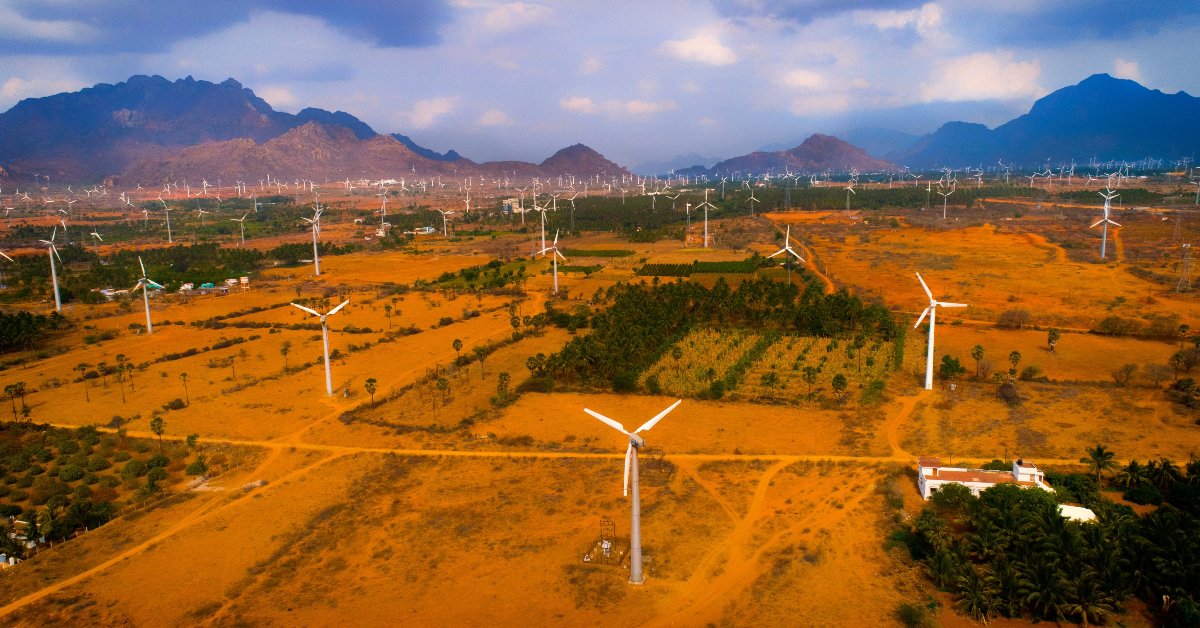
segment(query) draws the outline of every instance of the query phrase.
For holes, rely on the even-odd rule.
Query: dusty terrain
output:
[[[482,243],[428,240],[429,254],[365,253],[325,258],[319,279],[303,267],[256,274],[249,293],[153,301],[154,336],[129,329],[145,315],[109,305],[75,307],[76,328],[55,341],[67,351],[0,371],[2,383],[26,382],[32,421],[66,426],[109,425],[116,414],[131,438],[148,438],[156,411],[173,446],[198,433],[200,448],[237,445],[252,453],[247,463],[213,480],[209,491],[188,491],[179,472],[168,481],[174,495],[0,572],[0,611],[8,625],[341,625],[472,625],[595,625],[605,622],[653,626],[893,625],[895,604],[936,599],[949,604],[904,553],[884,549],[896,512],[885,503],[885,486],[896,486],[908,514],[921,509],[911,469],[916,454],[979,461],[1026,456],[1051,469],[1075,470],[1085,447],[1104,442],[1123,460],[1164,456],[1185,462],[1200,444],[1194,413],[1164,397],[1161,386],[1140,377],[1124,388],[1111,385],[1112,363],[1165,363],[1179,343],[1086,334],[1098,319],[1115,312],[1128,317],[1175,314],[1199,328],[1200,312],[1191,294],[1175,295],[1126,271],[1123,244],[1108,264],[1076,259],[1041,235],[1042,226],[878,229],[860,242],[855,226],[778,213],[778,224],[791,223],[813,270],[833,286],[872,295],[910,321],[904,363],[890,374],[881,367],[888,348],[866,348],[875,365],[860,365],[823,339],[784,337],[752,368],[737,395],[716,402],[696,399],[708,360],[718,370],[753,341],[753,330],[696,330],[680,363],[667,356],[648,372],[660,374],[663,396],[581,392],[523,393],[505,407],[493,408],[501,373],[511,374],[510,390],[527,377],[526,358],[559,349],[572,335],[555,327],[511,341],[510,306],[523,315],[543,312],[551,281],[545,260],[530,261],[526,296],[384,291],[384,283],[407,284],[491,260]],[[676,240],[634,245],[610,233],[571,239],[563,248],[629,249],[631,258],[572,258],[571,264],[604,264],[600,272],[562,274],[555,307],[568,312],[598,290],[629,279],[639,264],[743,259],[728,241],[743,233],[767,235],[753,250],[775,251],[771,222],[739,219],[710,225],[722,247],[698,252]],[[645,586],[629,586],[623,568],[586,565],[581,557],[599,537],[602,517],[614,521],[618,537],[629,535],[628,502],[621,494],[623,437],[583,412],[584,406],[635,426],[673,402],[673,393],[687,399],[646,437],[665,456],[643,458],[643,538],[650,561]],[[925,334],[910,327],[925,303],[912,272],[921,271],[937,296],[973,305],[938,319],[937,354],[960,357],[968,376],[923,392]],[[330,317],[334,397],[325,397],[320,331],[233,325],[314,322],[288,305],[299,297],[351,298],[345,313]],[[971,381],[975,344],[1003,371],[1014,349],[1050,381],[1018,383],[1019,405],[1001,403],[991,383]],[[146,366],[126,382],[77,380],[76,364],[112,363],[118,353]],[[831,364],[811,401],[792,364],[822,357]],[[1039,329],[997,330],[994,317],[1015,305],[1030,310]],[[496,345],[485,361],[450,370],[458,338],[465,356],[474,346]],[[826,389],[832,372],[847,374],[852,384],[845,402],[833,402]],[[859,385],[886,379],[881,401],[859,404]],[[225,319],[221,330],[189,325],[255,307],[270,309]],[[1053,354],[1046,349],[1046,324],[1067,329]],[[525,252],[532,237],[501,237],[501,243]],[[947,608],[939,618],[946,627],[969,623]],[[87,345],[83,337],[116,329],[114,339]],[[1157,225],[1133,219],[1120,236]],[[1135,611],[1121,620],[1132,627],[1149,623]],[[388,339],[387,331],[410,326],[420,332]],[[176,397],[191,402],[178,410],[161,409]],[[195,356],[155,361],[195,347]],[[779,373],[779,385],[764,385],[768,372]],[[203,350],[238,336],[245,342]]]

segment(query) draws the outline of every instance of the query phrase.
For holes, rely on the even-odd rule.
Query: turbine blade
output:
[[[788,249],[784,248],[768,256],[768,259],[776,256],[784,252]]]
[[[1099,225],[1104,222],[1105,222],[1105,218],[1101,218],[1090,226],[1089,228],[1094,228],[1094,227]]]
[[[135,292],[135,291],[143,286],[143,284],[140,280],[135,286],[130,289],[131,292]]]
[[[931,292],[922,278],[919,273],[916,273],[916,277],[917,276],[925,292],[931,301],[935,300],[934,299]]]
[[[141,268],[143,278],[147,274],[144,268],[144,265],[140,256],[139,257],[139,264]]]
[[[969,307],[969,305],[967,304],[949,303],[939,302],[937,306],[944,307]]]
[[[585,408],[584,411],[594,417],[623,433],[624,434],[629,434],[625,429],[622,424],[589,409]]]
[[[1119,223],[1115,223],[1117,222],[1111,220],[1107,220],[1107,222],[1116,226],[1120,227],[1121,226]]]
[[[348,304],[351,301],[348,299],[336,307],[326,314],[326,316],[334,314]]]
[[[290,304],[315,316],[322,316],[317,312],[313,310],[303,306],[293,303]]]
[[[628,489],[630,477],[632,442],[628,444],[625,458],[624,479],[623,495],[628,496]]]
[[[931,309],[927,307],[922,313],[914,325],[914,329],[918,327],[930,310]]]
[[[675,408],[682,403],[682,398],[663,411],[637,429],[634,433],[638,433],[645,430],[647,431],[650,429],[659,421]]]
[[[148,284],[158,288],[161,289],[165,290],[165,287],[152,280],[147,279]]]
[[[12,258],[2,252],[0,252],[0,256],[2,256],[6,259],[10,261],[14,261]]]

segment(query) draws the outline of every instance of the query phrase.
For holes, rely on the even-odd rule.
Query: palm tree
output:
[[[994,599],[987,589],[985,581],[973,566],[967,566],[962,575],[958,576],[956,582],[960,597],[955,603],[955,608],[976,620],[986,622],[994,610],[996,604]]]
[[[106,379],[107,373],[107,362],[102,361],[97,364],[97,368],[102,376],[102,383],[105,388],[107,387]]]
[[[290,351],[291,343],[290,341],[284,341],[281,347],[280,352],[283,356],[285,361],[285,373],[288,369],[287,362],[287,356]]]
[[[90,396],[87,390],[87,382],[84,376],[88,370],[92,365],[85,363],[79,363],[74,370],[80,372],[80,376],[83,381],[83,386],[85,390],[85,400],[90,403]]]
[[[463,346],[463,343],[461,339],[455,339],[452,344],[452,346],[456,352],[456,365],[461,359],[461,350]]]
[[[1064,593],[1064,575],[1058,568],[1056,563],[1043,556],[1038,561],[1032,569],[1026,582],[1025,593],[1025,602],[1036,610],[1041,613],[1043,619],[1050,620],[1059,620],[1064,618],[1064,605],[1066,601]]]
[[[162,435],[165,430],[165,423],[161,417],[155,417],[150,424],[151,431],[158,436],[160,443],[160,452],[162,449]]]
[[[1116,481],[1128,488],[1133,488],[1148,480],[1146,475],[1147,467],[1143,466],[1138,460],[1132,460],[1120,471],[1116,475]]]
[[[17,389],[16,385],[7,385],[4,389],[4,393],[9,396],[12,403],[12,409],[14,417],[14,421],[18,420],[17,419],[17,413],[15,404],[15,400],[17,396]]]
[[[1064,606],[1068,616],[1079,617],[1084,626],[1089,626],[1089,620],[1095,623],[1099,623],[1112,614],[1113,610],[1112,598],[1103,591],[1098,583],[1086,575],[1070,591],[1070,602]]]
[[[185,401],[188,406],[190,406],[190,398],[188,393],[187,384],[188,374],[185,372],[181,372],[179,376],[184,386],[185,390]]]
[[[1177,466],[1169,459],[1163,457],[1148,475],[1150,480],[1159,488],[1165,490],[1169,488],[1171,484],[1182,479],[1182,474]]]
[[[373,395],[377,388],[377,380],[374,378],[368,378],[365,382],[364,387],[369,393],[371,396],[371,401],[373,404]]]
[[[1098,444],[1086,451],[1087,457],[1080,459],[1080,462],[1089,465],[1090,471],[1095,473],[1098,486],[1100,483],[1101,471],[1115,469],[1115,454],[1107,450],[1105,446]]]

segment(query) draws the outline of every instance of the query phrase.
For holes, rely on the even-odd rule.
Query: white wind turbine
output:
[[[104,242],[101,236],[98,232],[94,230],[90,235],[94,237],[94,242],[95,252],[99,258],[98,246],[98,242]]]
[[[56,238],[56,226],[50,241],[42,240],[38,240],[48,247],[48,254],[50,257],[51,272],[56,306],[56,311],[61,312],[61,301],[60,297],[55,264],[54,260],[56,256],[62,261],[56,249],[54,242]]]
[[[779,250],[768,257],[768,259],[784,253],[788,253],[803,262],[806,262],[801,256],[790,247],[790,225],[788,225],[786,234],[784,247]],[[785,258],[786,260],[785,264],[788,270],[788,281],[791,285],[790,272],[790,258]]]
[[[924,310],[914,326],[914,330],[918,327],[928,313],[930,320],[927,355],[925,390],[932,390],[934,355],[934,338],[936,307],[969,307],[965,304],[939,302],[933,297],[931,292],[921,277],[919,273],[916,274],[921,284],[930,301],[929,306]]]
[[[198,209],[197,211],[201,218],[202,224],[202,229],[205,225],[205,217],[204,219],[205,214],[212,213],[202,209]]]
[[[437,211],[442,215],[443,221],[443,233],[444,237],[448,237],[448,228],[447,217],[455,213],[453,210],[445,211],[437,208]]]
[[[231,219],[229,220],[238,222],[241,230],[241,245],[244,245],[244,221],[248,215],[247,212],[242,218],[238,219]]]
[[[946,213],[947,209],[948,196],[954,194],[956,187],[956,181],[952,179],[950,183],[951,183],[951,187],[949,192],[943,192],[939,189],[939,195],[942,195],[944,199],[943,212],[943,219],[946,220]]]
[[[148,302],[148,290],[149,286],[153,286],[157,288],[165,290],[165,288],[147,277],[143,262],[139,255],[139,263],[142,273],[142,277],[138,279],[138,283],[130,291],[134,292],[139,288],[143,289],[148,334],[152,334],[153,330]]]
[[[314,266],[314,275],[319,277],[320,273],[319,260],[318,243],[317,239],[318,233],[320,216],[322,211],[319,207],[315,210],[313,219],[301,218],[312,226],[313,242],[314,256],[313,260]]]
[[[349,303],[348,299],[325,314],[321,314],[314,310],[294,303],[290,304],[315,316],[319,317],[322,327],[324,346],[324,358],[327,392],[327,396],[333,396],[331,372],[331,367],[329,357],[328,326],[325,318],[336,313]]]
[[[7,285],[2,270],[2,263],[0,263],[0,289],[7,289]],[[12,258],[0,251],[0,256],[7,260],[11,262],[16,262]]]
[[[170,226],[169,217],[169,212],[172,210],[164,204],[164,211],[166,215],[166,224],[168,231],[168,235],[169,243],[173,243]]]
[[[637,450],[647,444],[639,433],[650,429],[671,411],[681,404],[682,400],[678,401],[632,432],[626,431],[622,424],[585,407],[584,411],[608,425],[628,436],[628,445],[625,459],[624,494],[628,495],[631,482],[633,491],[631,502],[631,513],[630,584],[643,584],[640,524],[640,503],[638,457]]]
[[[1111,206],[1111,200],[1120,195],[1107,188],[1108,195],[1102,192],[1098,192],[1105,200],[1104,209],[1104,216],[1090,227],[1091,228],[1103,224],[1102,255],[1102,259],[1105,259],[1106,255],[1107,225],[1111,224],[1120,228],[1120,225],[1109,218]]]
[[[550,254],[553,266],[554,286],[554,294],[558,294],[557,258],[561,258],[566,262],[566,258],[562,256],[557,246],[558,232],[556,234],[553,243],[550,247],[545,247],[538,253],[544,255]]]
[[[846,213],[849,215],[850,210],[850,204],[851,194],[857,195],[853,188],[853,181],[845,188],[847,191]]]

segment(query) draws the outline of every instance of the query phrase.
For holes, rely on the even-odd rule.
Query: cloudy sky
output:
[[[687,0],[568,2],[533,0],[526,2],[383,0],[274,0],[144,1],[0,0],[0,111],[21,100],[145,74],[221,81],[233,76],[280,110],[295,112],[307,106],[351,112],[380,132],[400,132],[435,150],[455,149],[474,160],[513,159],[540,161],[559,148],[581,141],[627,166],[688,153],[727,158],[773,144],[793,145],[812,132],[836,133],[870,125],[919,135],[956,118],[994,126],[1025,112],[1037,97],[1102,71],[1168,92],[1200,93],[1200,2],[1185,0],[1145,2],[1086,0],[963,0],[931,2],[896,0]]]

